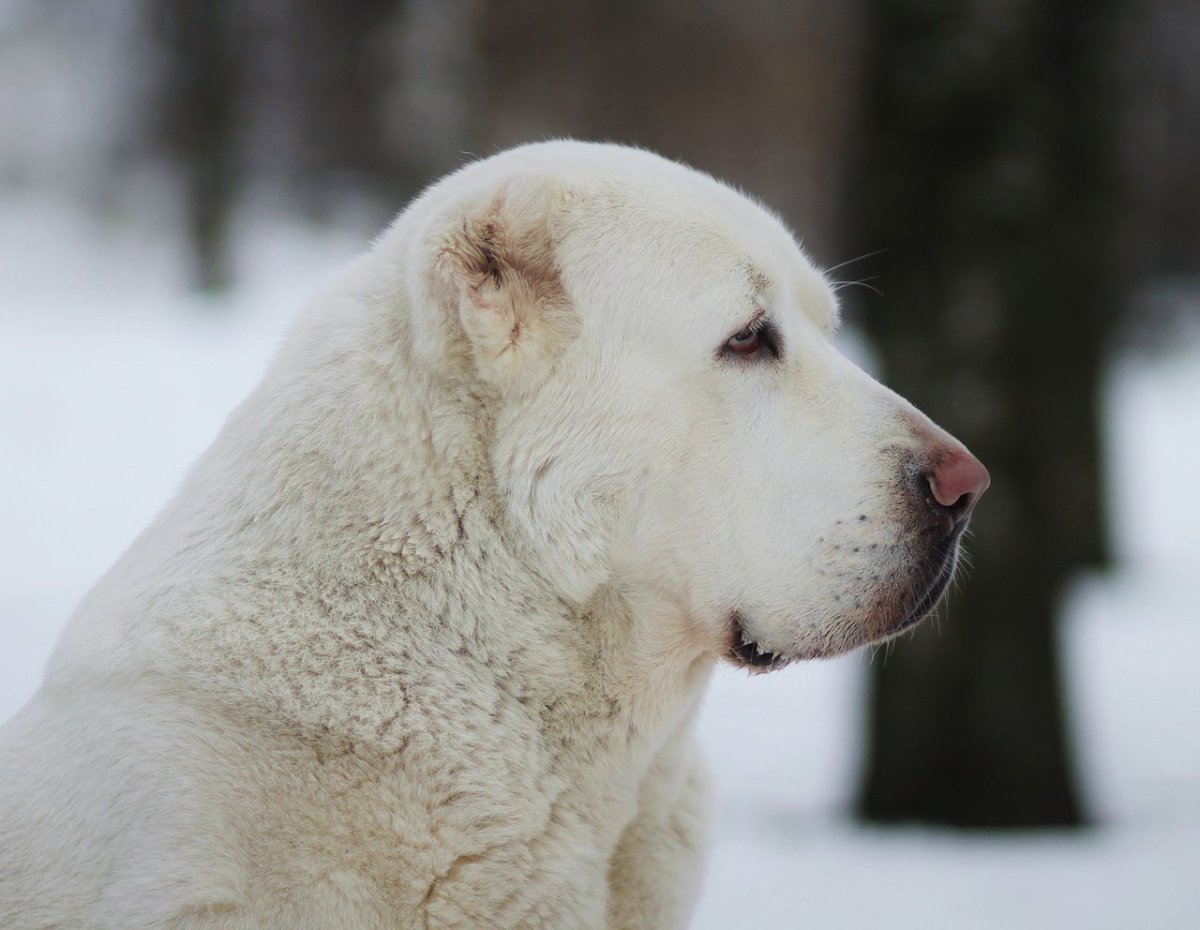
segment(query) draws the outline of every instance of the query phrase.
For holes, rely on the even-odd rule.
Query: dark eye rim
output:
[[[782,342],[776,327],[765,317],[760,317],[728,337],[719,350],[719,357],[741,361],[776,360],[782,356]]]

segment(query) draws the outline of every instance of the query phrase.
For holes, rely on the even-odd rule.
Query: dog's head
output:
[[[958,441],[840,355],[832,345],[838,310],[830,287],[775,216],[711,178],[646,153],[612,146],[552,142],[511,151],[469,167],[431,190],[413,209],[412,261],[422,268],[411,297],[429,363],[483,386],[491,402],[491,462],[517,545],[528,562],[564,597],[583,603],[602,586],[678,618],[662,635],[754,668],[772,668],[791,659],[832,655],[904,631],[930,611],[951,579],[966,518],[989,482],[987,472]]]

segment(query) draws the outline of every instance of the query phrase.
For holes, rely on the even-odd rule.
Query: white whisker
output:
[[[867,282],[876,279],[873,277],[856,280],[840,281],[831,282],[831,286],[835,293],[839,292],[846,287],[855,286],[860,286],[872,292],[881,297],[884,295],[882,291]]]
[[[848,260],[836,264],[824,270],[827,275],[839,269],[860,261],[882,254],[889,250],[885,248],[869,252]]]

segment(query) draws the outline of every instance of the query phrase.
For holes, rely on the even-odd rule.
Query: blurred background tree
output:
[[[238,125],[244,98],[245,66],[238,45],[230,4],[213,0],[174,0],[149,7],[150,27],[162,47],[162,77],[157,89],[162,101],[151,111],[158,113],[158,124],[149,127],[175,162],[184,199],[188,237],[193,255],[195,285],[201,288],[221,288],[229,283],[224,244],[228,216],[238,192]]]
[[[0,101],[14,130],[0,153],[0,183],[86,188],[81,195],[105,204],[148,171],[175,192],[197,288],[218,289],[236,279],[228,239],[245,204],[271,196],[317,221],[357,216],[365,232],[381,223],[423,184],[470,158],[519,142],[564,134],[641,144],[726,178],[781,211],[822,265],[877,252],[836,275],[869,278],[882,294],[844,290],[850,322],[873,341],[886,380],[966,441],[992,467],[993,485],[975,520],[974,569],[950,602],[949,617],[891,646],[873,664],[866,761],[859,811],[868,818],[988,826],[1068,825],[1084,820],[1063,708],[1055,622],[1059,592],[1076,570],[1105,556],[1096,390],[1105,356],[1135,321],[1161,323],[1196,287],[1200,250],[1200,7],[1192,0],[1010,0],[741,0],[574,0],[253,0],[17,0],[1,34]],[[43,54],[55,42],[89,58],[88,74],[102,74],[83,118],[55,119],[56,93],[73,76],[48,64],[68,56]]]
[[[866,765],[857,809],[868,820],[937,822],[966,827],[1071,826],[1086,818],[1075,773],[1059,663],[1058,605],[1066,586],[1083,568],[1105,563],[1108,550],[1099,399],[1102,371],[1134,320],[1138,283],[1190,274],[1193,288],[1200,250],[1200,135],[1197,131],[1197,57],[1182,52],[1197,36],[1200,11],[1192,4],[1189,21],[1175,4],[1140,6],[1117,0],[1019,0],[1001,5],[947,0],[872,0],[869,10],[856,169],[848,194],[847,238],[855,251],[882,250],[867,264],[886,298],[866,303],[860,317],[880,354],[889,384],[967,442],[991,469],[993,485],[976,516],[970,550],[974,565],[950,600],[947,621],[922,627],[871,668]],[[1144,146],[1155,137],[1170,142],[1148,159]]]
[[[930,821],[984,827],[1079,824],[1084,815],[1071,769],[1058,662],[1055,617],[1059,593],[1074,573],[1103,559],[1106,551],[1097,389],[1101,369],[1131,289],[1122,234],[1128,188],[1119,166],[1119,102],[1127,98],[1117,78],[1117,36],[1127,28],[1121,3],[1074,0],[1023,0],[998,6],[954,0],[874,0],[858,173],[851,190],[854,247],[885,249],[869,263],[886,295],[863,316],[893,387],[969,443],[991,470],[994,488],[974,520],[974,569],[951,601],[951,622],[926,626],[873,668],[869,752],[860,809],[870,819]]]

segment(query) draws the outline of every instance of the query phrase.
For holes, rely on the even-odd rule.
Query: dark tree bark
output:
[[[240,184],[256,172],[274,173],[317,214],[334,211],[347,194],[374,193],[392,209],[417,183],[403,169],[403,158],[387,135],[388,103],[398,67],[394,30],[405,0],[355,0],[338,4],[322,0],[292,0],[266,5],[231,4],[225,0],[166,0],[145,7],[161,51],[156,131],[160,145],[172,155],[180,171],[196,286],[209,290],[228,284],[225,237]]]
[[[878,821],[912,820],[972,827],[1076,825],[1085,819],[1076,785],[1062,700],[1055,613],[1064,579],[1105,554],[1096,387],[1101,364],[1129,286],[1120,258],[1118,221],[1125,206],[1115,165],[1118,89],[1110,64],[1122,11],[1117,0],[1021,0],[1004,4],[963,0],[872,0],[863,121],[852,227],[857,251],[887,250],[866,264],[885,296],[865,314],[866,326],[880,348],[888,382],[968,444],[992,471],[992,488],[975,513],[971,569],[939,622],[929,623],[873,662],[868,750],[859,807],[862,817]]]
[[[331,192],[336,196],[355,186],[398,197],[412,193],[413,179],[399,176],[398,158],[385,132],[387,98],[393,87],[397,51],[392,34],[405,0],[357,0],[335,3],[324,0],[288,0],[286,26],[290,90],[298,110],[298,141],[302,150],[294,154],[298,165],[301,190],[311,197]]]
[[[219,0],[172,0],[150,9],[164,53],[159,131],[166,148],[174,155],[182,172],[187,226],[194,260],[193,281],[201,289],[221,288],[229,282],[225,245],[229,211],[233,201],[237,164],[237,101],[242,90],[229,6]]]

